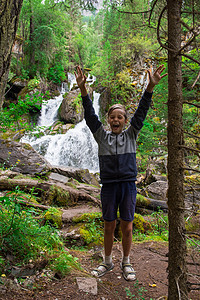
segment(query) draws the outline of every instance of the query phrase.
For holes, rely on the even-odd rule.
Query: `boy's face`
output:
[[[120,134],[121,133],[123,129],[125,124],[127,123],[127,119],[126,119],[124,114],[125,114],[123,110],[118,108],[116,108],[109,114],[108,118],[108,122],[110,126],[112,133],[116,134]]]

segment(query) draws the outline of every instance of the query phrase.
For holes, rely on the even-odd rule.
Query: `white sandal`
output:
[[[90,273],[93,275],[97,277],[100,277],[106,274],[106,273],[110,271],[114,268],[114,264],[112,262],[110,265],[104,264],[106,263],[102,263],[98,266],[99,267],[95,269]],[[105,269],[101,269],[102,266]]]
[[[132,281],[136,279],[136,273],[131,264],[127,263],[121,263],[121,267],[123,274],[124,279],[128,281]]]

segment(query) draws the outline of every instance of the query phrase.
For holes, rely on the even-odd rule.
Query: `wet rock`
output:
[[[43,175],[50,171],[51,166],[46,160],[45,158],[40,155],[29,145],[7,140],[0,139],[0,164],[5,168],[9,168],[13,170],[14,171],[24,174],[32,174],[30,175],[37,174]]]
[[[82,101],[80,96],[80,92],[78,88],[77,90],[74,90],[65,95],[63,100],[61,104],[59,109],[58,114],[59,119],[65,123],[69,123],[76,124],[81,121],[83,120],[84,114],[82,105]]]

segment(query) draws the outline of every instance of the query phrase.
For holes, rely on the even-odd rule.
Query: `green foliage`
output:
[[[146,300],[145,299],[143,295],[143,293],[147,291],[142,285],[141,287],[138,280],[135,280],[137,281],[133,283],[132,291],[133,289],[134,291],[134,295],[131,291],[130,288],[125,288],[126,295],[128,299],[142,300]]]
[[[101,213],[92,213],[88,214],[84,214],[80,217],[72,219],[74,223],[77,223],[81,225],[80,232],[80,234],[84,240],[86,245],[93,244],[102,244],[103,240],[103,221],[101,215]]]
[[[0,275],[3,273],[6,263],[4,258],[0,255]]]
[[[7,193],[7,195],[0,198],[1,203],[2,207],[0,213],[1,232],[0,237],[1,237],[0,246],[0,252],[4,254],[7,250],[11,254],[17,259],[22,260],[26,262],[30,259],[39,256],[41,251],[47,250],[47,246],[51,246],[52,250],[55,247],[59,247],[62,245],[58,238],[57,233],[52,230],[49,226],[40,227],[39,222],[34,219],[29,211],[21,209],[20,203],[17,201],[23,200],[20,192],[18,188],[13,194],[13,192]]]
[[[70,254],[69,253],[60,251],[59,255],[55,257],[55,258],[51,263],[50,265],[51,269],[55,271],[59,276],[59,277],[63,277],[69,273],[72,268],[75,269],[81,269],[81,267],[77,260],[79,259],[75,258]]]
[[[168,218],[167,214],[164,214],[163,211],[159,210],[158,212],[154,212],[150,215],[145,218],[138,214],[135,214],[135,218],[133,222],[135,226],[134,230],[133,239],[135,241],[156,240],[163,241],[167,241],[168,239]]]
[[[138,149],[142,156],[148,155],[149,156],[153,156],[156,154],[163,155],[167,150],[167,107],[166,103],[168,96],[168,88],[167,77],[164,77],[160,82],[155,88],[153,96],[153,102],[143,126],[138,138]],[[166,71],[167,73],[167,67],[165,62]]]
[[[6,131],[7,129],[8,128],[14,131],[23,129],[24,130],[30,130],[34,127],[29,123],[31,122],[25,122],[22,117],[23,116],[28,113],[33,112],[31,113],[36,112],[40,110],[42,102],[43,96],[44,95],[38,92],[33,93],[32,95],[26,94],[24,99],[23,99],[19,97],[17,104],[11,103],[8,108],[5,108],[0,111],[0,116],[1,128]],[[29,87],[32,87],[38,84],[38,82],[36,79],[32,80]]]
[[[4,196],[0,196],[0,262],[2,262],[1,269],[1,273],[5,263],[5,258],[8,253],[13,256],[14,262],[20,264],[26,263],[30,260],[36,260],[43,257],[49,261],[49,266],[54,270],[59,270],[63,276],[68,272],[71,267],[79,267],[80,268],[75,259],[64,250],[63,242],[59,236],[58,231],[54,229],[48,224],[41,226],[38,217],[41,212],[34,209],[22,208],[20,204],[20,200],[23,200],[21,191],[17,187],[14,192],[9,192]]]
[[[62,64],[58,64],[58,62],[56,65],[50,68],[49,68],[47,76],[48,80],[49,80],[56,84],[61,84],[65,79],[66,81],[66,76],[64,70],[64,68]]]

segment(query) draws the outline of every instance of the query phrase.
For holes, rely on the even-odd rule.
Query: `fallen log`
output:
[[[25,192],[32,193],[37,196],[41,197],[41,203],[50,205],[55,204],[59,206],[65,206],[63,207],[73,206],[81,202],[91,202],[99,206],[100,206],[100,200],[80,190],[76,190],[76,189],[61,183],[57,183],[49,181],[45,182],[40,180],[36,180],[28,178],[24,178],[20,179],[16,178],[8,178],[4,176],[0,178],[0,190],[10,190],[14,191],[18,186],[20,190]]]
[[[145,209],[153,211],[159,211],[160,209],[165,212],[169,211],[168,210],[168,206],[166,201],[153,199],[151,198],[145,197],[145,201],[137,201],[136,204],[136,210],[143,210]]]

